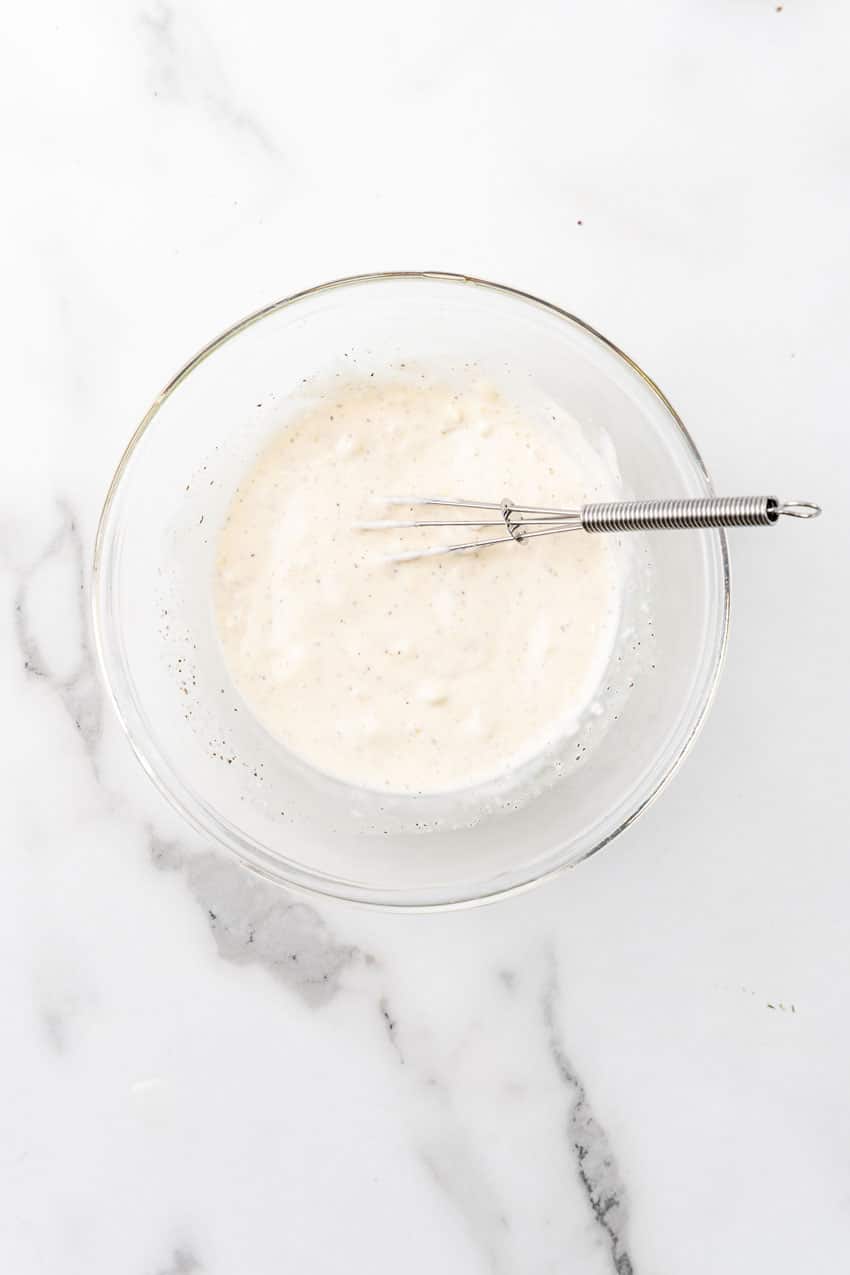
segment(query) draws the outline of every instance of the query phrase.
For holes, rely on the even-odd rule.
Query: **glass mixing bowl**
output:
[[[400,798],[359,790],[314,771],[273,741],[239,701],[223,665],[209,601],[217,532],[235,485],[261,445],[305,396],[309,379],[349,368],[367,375],[409,358],[423,363],[473,365],[551,397],[578,420],[592,440],[613,442],[626,496],[678,498],[711,495],[710,480],[692,440],[663,394],[628,357],[576,317],[525,293],[465,276],[426,272],[368,275],[328,283],[273,304],[233,326],[194,357],[156,398],[127,447],[107,494],[95,546],[93,604],[96,641],[107,686],[133,748],[161,792],[202,832],[212,835],[249,867],[280,884],[377,906],[421,909],[464,905],[516,891],[574,864],[612,840],[654,798],[682,760],[706,713],[721,667],[729,620],[728,552],[723,532],[656,533],[636,552],[617,650],[604,683],[606,730],[591,716],[571,745],[557,779],[544,783],[532,776],[500,790]]]

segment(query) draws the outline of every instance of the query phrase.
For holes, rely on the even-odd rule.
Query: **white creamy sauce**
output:
[[[313,766],[357,786],[403,792],[432,792],[469,786],[508,772],[575,728],[592,702],[611,652],[619,615],[622,574],[615,541],[579,531],[475,551],[393,564],[386,558],[400,551],[499,533],[497,528],[359,531],[353,525],[364,520],[423,516],[422,511],[381,505],[379,496],[421,494],[568,507],[617,495],[612,465],[589,445],[577,424],[554,408],[524,412],[481,381],[465,388],[389,378],[339,384],[307,401],[304,410],[266,446],[238,487],[221,530],[214,590],[215,609],[226,665],[246,704],[272,735]]]

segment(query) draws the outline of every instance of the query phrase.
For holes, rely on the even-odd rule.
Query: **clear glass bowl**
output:
[[[384,907],[424,909],[465,905],[521,889],[589,856],[625,828],[656,795],[682,760],[706,713],[721,667],[729,620],[728,552],[722,532],[661,533],[645,539],[652,559],[641,558],[632,605],[626,607],[619,649],[629,656],[611,667],[606,680],[610,725],[604,730],[589,722],[560,778],[518,798],[516,792],[396,799],[363,792],[317,774],[277,745],[240,705],[224,668],[212,620],[210,589],[217,530],[234,486],[262,443],[285,419],[307,378],[356,363],[362,373],[405,359],[466,362],[533,385],[572,413],[592,437],[600,431],[614,443],[626,493],[642,498],[710,495],[710,480],[691,438],[665,397],[631,360],[580,320],[534,297],[483,280],[438,273],[390,273],[339,280],[277,302],[233,326],[194,357],[156,398],[128,445],[107,494],[95,546],[93,605],[96,640],[106,682],[133,749],[160,790],[200,831],[212,835],[250,868],[291,887]]]

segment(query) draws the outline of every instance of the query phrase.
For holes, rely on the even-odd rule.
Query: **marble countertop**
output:
[[[841,1270],[850,1242],[850,1067],[846,713],[848,386],[848,91],[845,65],[850,9],[839,0],[675,5],[664,0],[493,5],[484,1],[296,5],[47,0],[10,16],[2,55],[5,102],[5,429],[0,481],[0,639],[3,664],[0,1132],[0,1269],[12,1275],[276,1275],[288,1272],[694,1275]],[[415,918],[302,901],[256,880],[181,824],[141,774],[102,696],[87,629],[89,562],[100,501],[123,444],[156,390],[206,339],[258,305],[326,278],[386,267],[455,269],[508,282],[562,304],[608,334],[656,378],[686,420],[723,492],[758,490],[822,500],[828,515],[812,526],[734,535],[732,645],[717,702],[692,756],[660,802],[614,844],[565,879],[491,908]]]

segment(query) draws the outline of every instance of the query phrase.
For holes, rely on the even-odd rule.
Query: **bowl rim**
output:
[[[197,832],[211,836],[249,869],[280,886],[309,897],[321,897],[386,911],[424,912],[456,910],[513,896],[558,876],[599,851],[629,827],[660,795],[692,748],[715,697],[728,645],[731,597],[728,543],[722,528],[714,533],[721,554],[722,616],[702,700],[679,747],[659,777],[631,811],[580,856],[551,866],[537,875],[452,898],[392,897],[406,892],[392,888],[376,890],[298,866],[302,879],[293,879],[286,870],[289,864],[267,851],[262,861],[256,861],[224,838],[221,828],[198,813],[182,781],[178,792],[166,780],[133,729],[114,685],[107,648],[102,588],[114,504],[123,477],[137,447],[163,404],[187,377],[222,346],[254,324],[305,299],[342,288],[391,281],[434,281],[459,284],[492,291],[532,304],[577,326],[625,363],[635,373],[667,413],[710,495],[714,489],[706,465],[687,427],[659,386],[631,357],[591,325],[569,311],[529,292],[469,274],[431,270],[423,271],[381,271],[341,277],[285,296],[243,317],[211,340],[180,368],[156,396],[126,444],[107,489],[96,530],[92,562],[91,614],[94,642],[101,678],[120,724],[140,765],[166,800]],[[269,857],[285,868],[279,872],[269,867]]]

